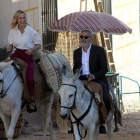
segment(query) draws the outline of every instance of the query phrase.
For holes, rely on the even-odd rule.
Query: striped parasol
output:
[[[87,29],[91,30],[93,34],[95,34],[99,32],[104,32],[108,34],[123,34],[127,32],[132,33],[132,29],[130,28],[125,24],[121,21],[115,17],[111,15],[104,13],[97,12],[93,11],[86,11],[82,12],[77,12],[69,14],[56,21],[56,22],[49,26],[49,30],[59,32],[61,32],[69,30],[76,33],[80,33],[82,30]]]

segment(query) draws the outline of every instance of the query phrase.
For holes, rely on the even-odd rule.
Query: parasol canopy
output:
[[[132,33],[132,29],[130,28],[125,24],[121,21],[115,17],[111,15],[104,13],[92,11],[86,11],[82,12],[75,12],[67,15],[56,21],[56,22],[49,26],[49,30],[58,32],[62,32],[70,30],[71,31],[75,33],[80,33],[82,30],[87,29],[91,30],[93,34],[95,34],[99,32],[104,32],[108,34],[123,34],[127,32]]]

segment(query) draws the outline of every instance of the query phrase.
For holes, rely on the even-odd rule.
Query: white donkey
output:
[[[63,75],[62,84],[58,92],[60,96],[60,100],[61,106],[60,116],[65,119],[68,119],[70,114],[71,119],[73,124],[74,130],[75,139],[77,140],[81,140],[83,136],[82,135],[82,129],[88,130],[89,132],[89,140],[94,140],[94,135],[95,137],[95,139],[100,140],[100,136],[98,130],[98,128],[100,120],[99,112],[99,108],[92,96],[89,92],[90,91],[86,90],[82,82],[78,79],[80,75],[80,71],[78,72],[77,72],[73,78],[66,78],[65,75]],[[113,132],[113,113],[109,112],[106,122],[107,126],[107,132],[109,139],[110,140],[112,140]]]
[[[13,61],[9,61],[11,62],[0,62],[0,102],[0,117],[2,120],[3,121],[6,132],[6,137],[7,135],[8,140],[12,140],[13,139],[14,131],[15,127],[21,111],[21,99],[23,91],[23,85],[19,76],[14,67],[14,66],[11,65]],[[44,102],[45,110],[44,116],[44,120],[43,124],[44,128],[43,133],[43,140],[46,140],[46,131],[49,127],[49,129],[51,140],[56,140],[56,139],[52,126],[50,117],[51,109],[52,104],[54,96],[54,92],[52,92],[49,97],[49,102],[48,100]]]
[[[18,77],[14,68],[8,67],[14,61],[11,61],[7,63],[1,62],[0,63],[0,91],[1,89],[0,96],[1,96],[0,103],[0,117],[4,123],[4,128],[5,126],[6,133],[8,140],[12,140],[14,132],[14,130],[15,126],[20,114],[21,110],[21,99],[23,90],[23,86],[21,82],[19,77]]]

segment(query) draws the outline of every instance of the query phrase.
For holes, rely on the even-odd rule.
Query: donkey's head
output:
[[[59,90],[58,93],[60,95],[60,99],[61,109],[60,116],[64,119],[68,119],[70,111],[75,105],[75,100],[76,96],[77,88],[75,84],[76,80],[79,78],[80,74],[80,70],[81,71],[80,69],[74,76],[73,78],[68,78],[66,77],[64,71],[62,74],[62,85]]]
[[[2,71],[13,63],[13,60],[12,60],[8,62],[0,62],[0,70]]]
[[[3,92],[3,87],[4,79],[4,75],[2,71],[13,63],[13,59],[12,61],[6,62],[0,62],[0,96]]]

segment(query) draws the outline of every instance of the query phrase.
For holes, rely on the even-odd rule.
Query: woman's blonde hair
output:
[[[19,23],[17,23],[18,16],[22,13],[25,14],[26,17],[25,11],[24,13],[22,10],[18,10],[18,12],[17,10],[13,17],[12,24],[11,22],[11,27],[12,29],[16,27],[15,26]],[[26,25],[27,23],[27,17],[26,19]]]

